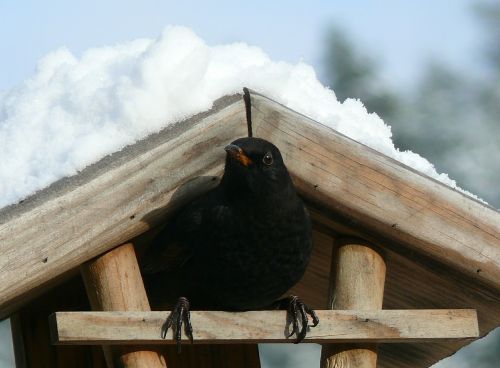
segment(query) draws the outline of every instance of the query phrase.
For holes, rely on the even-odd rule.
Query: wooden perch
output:
[[[335,241],[336,251],[332,259],[329,306],[335,310],[349,309],[366,310],[381,310],[383,304],[386,267],[384,260],[380,254],[368,244],[358,239],[340,238]],[[324,344],[322,348],[321,367],[326,368],[352,367],[373,368],[377,367],[377,346],[373,344]]]
[[[468,278],[479,280],[495,290],[500,290],[500,212],[410,168],[383,154],[349,138],[334,130],[271,100],[257,93],[251,93],[254,136],[266,138],[282,149],[286,164],[301,195],[328,213],[334,209],[335,215],[348,224],[355,224],[355,230],[364,237],[385,239],[382,243],[386,245],[389,240],[419,252],[437,261],[451,266]]]
[[[60,275],[148,230],[159,223],[168,211],[182,205],[218,183],[208,176],[219,175],[222,171],[225,157],[224,146],[238,137],[246,136],[245,110],[241,95],[233,95],[216,102],[213,109],[178,124],[171,126],[88,167],[76,176],[62,180],[39,192],[32,198],[14,207],[0,209],[0,301],[0,318],[6,317],[20,305],[44,291],[42,287]],[[193,184],[185,185],[189,180],[202,176]]]
[[[20,304],[43,290],[42,286],[68,271],[158,224],[162,216],[215,184],[206,178],[182,190],[178,188],[197,176],[218,175],[222,172],[224,157],[223,147],[236,138],[246,136],[245,108],[240,95],[222,98],[212,110],[176,124],[90,166],[74,177],[62,180],[20,204],[0,210],[0,318],[5,317]],[[481,282],[493,290],[500,290],[500,214],[495,210],[412,170],[397,162],[261,95],[251,92],[254,136],[269,139],[278,146],[301,194],[309,202],[327,211],[334,211],[336,216],[347,224],[354,224],[357,231],[388,240],[450,266],[465,277]]]
[[[309,330],[305,342],[313,343],[356,342],[423,342],[438,339],[472,339],[478,337],[478,327],[476,311],[467,309],[459,310],[400,310],[354,311],[326,310],[317,311],[321,323],[316,327]],[[171,330],[166,340],[160,338],[161,327],[169,313],[168,311],[155,311],[153,312],[58,312],[50,316],[50,320],[53,342],[57,344],[100,344],[173,344]],[[223,312],[217,311],[192,311],[191,318],[194,329],[194,344],[230,343],[251,344],[268,342],[277,343],[295,342],[293,338],[285,339],[286,311]]]
[[[81,272],[92,308],[99,311],[150,311],[150,307],[139,269],[133,245],[129,243],[120,246],[81,266]],[[114,347],[108,351],[107,346],[104,352],[109,368],[117,367],[122,368],[165,368],[166,364],[162,355],[154,351],[143,348],[131,346],[123,347]]]

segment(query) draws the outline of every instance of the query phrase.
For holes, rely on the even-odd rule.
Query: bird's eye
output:
[[[262,160],[264,164],[269,166],[270,165],[273,163],[273,157],[271,153],[269,152],[268,152],[263,156],[263,160]]]

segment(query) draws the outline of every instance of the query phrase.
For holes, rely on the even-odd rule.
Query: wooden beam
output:
[[[11,329],[12,329],[16,368],[86,368],[90,367],[97,368],[106,368],[106,364],[102,353],[102,349],[98,346],[74,346],[53,345],[51,341],[48,317],[56,311],[66,310],[89,310],[88,301],[86,297],[84,287],[80,277],[73,277],[72,279],[53,289],[24,306],[11,317]]]
[[[41,292],[43,286],[55,278],[114,247],[124,243],[158,224],[167,213],[215,185],[212,176],[222,173],[225,154],[223,147],[236,138],[246,136],[245,109],[240,95],[225,97],[217,102],[212,110],[195,116],[181,123],[176,124],[90,166],[74,177],[63,179],[16,206],[0,209],[0,310],[0,318],[6,317],[18,307]],[[198,176],[204,176],[193,182],[188,182]]]
[[[476,311],[467,309],[451,310],[397,310],[361,311],[319,310],[320,324],[308,332],[305,342],[316,343],[345,342],[353,341],[360,342],[422,342],[437,339],[473,339],[478,337],[478,329]],[[173,344],[171,332],[165,340],[160,337],[161,327],[170,311],[154,311],[150,312],[58,312],[49,317],[54,344]],[[194,330],[194,344],[222,343],[227,344],[251,344],[268,342],[279,343],[294,342],[294,339],[286,339],[284,333],[286,318],[286,311],[254,311],[244,312],[192,311],[191,318]],[[187,342],[187,337],[182,338]]]
[[[342,238],[335,241],[336,252],[332,258],[330,289],[330,308],[337,309],[381,310],[383,302],[386,268],[385,262],[381,255],[367,244],[357,239]],[[322,347],[321,368],[341,368],[345,367],[356,368],[377,368],[377,346],[373,344],[324,344]]]
[[[94,164],[73,177],[61,180],[19,204],[0,210],[0,319],[6,316],[41,291],[50,281],[90,259],[157,225],[163,216],[216,184],[208,177],[222,173],[224,158],[223,147],[237,137],[246,136],[245,111],[240,94],[221,99],[212,110],[172,126]],[[280,148],[301,194],[313,205],[360,233],[384,239],[448,265],[469,279],[496,291],[500,291],[500,214],[495,210],[406,167],[395,161],[259,94],[251,93],[255,135],[271,140]],[[196,181],[188,182],[196,176],[204,176]]]
[[[150,311],[150,307],[138,265],[133,245],[129,243],[120,246],[95,259],[88,262],[81,266],[81,271],[92,309],[104,311]],[[133,346],[104,348],[108,368],[166,368],[165,358],[158,352]]]
[[[287,166],[300,193],[312,204],[319,209],[323,209],[327,217],[333,217],[355,230],[359,234],[366,234],[373,238],[382,239],[381,243],[393,242],[425,255],[436,261],[450,266],[466,277],[500,292],[500,212],[418,172],[305,116],[291,110],[253,91],[251,97],[254,136],[266,138],[278,146],[282,152]]]

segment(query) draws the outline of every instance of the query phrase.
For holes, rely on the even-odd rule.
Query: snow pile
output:
[[[293,64],[272,61],[262,50],[241,43],[209,47],[189,29],[181,27],[168,27],[157,40],[142,39],[114,46],[89,49],[79,59],[66,49],[57,50],[41,60],[33,77],[17,88],[0,94],[0,203],[0,207],[14,203],[62,177],[73,175],[86,166],[170,124],[210,108],[217,98],[241,91],[243,86],[256,90],[281,103],[453,187],[457,185],[444,174],[438,174],[430,163],[413,152],[398,152],[391,141],[391,129],[375,114],[368,114],[362,103],[356,100],[337,101],[334,93],[320,84],[312,67],[303,63]]]

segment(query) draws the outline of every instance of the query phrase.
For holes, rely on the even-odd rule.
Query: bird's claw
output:
[[[177,302],[170,314],[165,321],[162,326],[162,338],[165,339],[168,331],[172,326],[174,334],[174,338],[177,344],[177,350],[180,354],[181,348],[182,326],[184,322],[185,333],[193,344],[193,329],[191,324],[190,315],[190,304],[187,298],[183,297],[180,297]]]
[[[283,301],[288,304],[287,309],[287,327],[292,326],[291,330],[287,336],[288,338],[296,334],[296,339],[295,344],[299,343],[306,337],[307,331],[309,327],[309,322],[308,315],[310,315],[312,319],[312,327],[318,326],[319,319],[314,311],[305,304],[296,296],[293,295]]]

